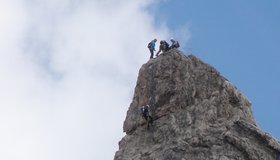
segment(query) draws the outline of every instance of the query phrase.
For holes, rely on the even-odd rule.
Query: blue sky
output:
[[[160,25],[163,21],[167,25],[169,29],[175,31],[183,27],[189,30],[191,37],[183,50],[188,53],[192,53],[207,63],[215,67],[221,74],[232,82],[252,103],[252,109],[255,117],[261,129],[271,134],[278,139],[280,139],[279,115],[280,111],[280,86],[279,82],[280,76],[280,8],[280,1],[276,0],[262,1],[264,0],[221,0],[213,1],[191,0],[166,0],[155,4],[149,7],[149,11],[155,15],[156,24]]]

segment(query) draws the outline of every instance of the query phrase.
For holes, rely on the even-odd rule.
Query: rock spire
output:
[[[119,149],[116,153],[114,159],[117,160],[277,160],[280,150],[280,144],[268,134],[259,129],[252,113],[249,100],[233,85],[214,68],[192,55],[187,56],[174,48],[149,61],[140,68],[138,78],[133,99],[128,110],[123,129],[126,134],[119,143]],[[150,105],[152,116],[154,120],[153,126],[147,129],[146,122],[141,116],[140,107],[147,104]]]

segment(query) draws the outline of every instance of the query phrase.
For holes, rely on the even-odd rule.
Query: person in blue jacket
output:
[[[157,41],[156,37],[155,39],[151,41],[148,45],[149,50],[151,54],[150,57],[150,59],[152,59],[154,55],[154,51],[157,51],[155,49],[155,45]]]

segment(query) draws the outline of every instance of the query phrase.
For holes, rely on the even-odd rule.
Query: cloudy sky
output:
[[[275,119],[279,118],[279,70],[280,12],[279,1],[273,0],[269,3],[252,1],[244,2],[240,0],[232,2],[219,0],[219,3],[191,0],[101,0],[50,0],[46,1],[34,0],[0,0],[0,130],[0,159],[11,160],[102,160],[113,159],[114,154],[118,147],[118,142],[124,135],[122,131],[122,125],[133,94],[139,68],[149,59],[149,53],[146,47],[148,42],[155,37],[159,39],[167,39],[172,36],[180,40],[183,51],[194,54],[206,62],[214,66],[227,78],[231,81],[252,101],[254,113],[261,127],[276,137],[280,137],[279,125],[275,125]]]
[[[149,57],[146,46],[149,41],[156,36],[160,38],[168,37],[169,30],[162,25],[155,28],[154,17],[147,11],[148,1],[143,0],[139,1],[123,0],[119,1],[111,0],[50,0],[46,1],[34,0],[0,0],[0,100],[0,159],[11,160],[76,160],[113,159],[114,154],[118,147],[118,141],[123,137],[122,126],[134,89],[139,68]]]

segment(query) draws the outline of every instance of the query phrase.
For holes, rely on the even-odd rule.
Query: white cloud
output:
[[[0,0],[0,88],[0,159],[11,160],[73,160],[112,159],[122,136],[122,124],[131,99],[139,67],[149,59],[149,53],[146,47],[148,41],[155,37],[162,38],[167,37],[169,31],[165,28],[155,28],[153,24],[153,17],[144,10],[149,1],[124,0],[120,1],[110,0],[99,1],[75,0],[54,0],[44,1],[32,0],[28,1],[18,0],[4,1]]]

